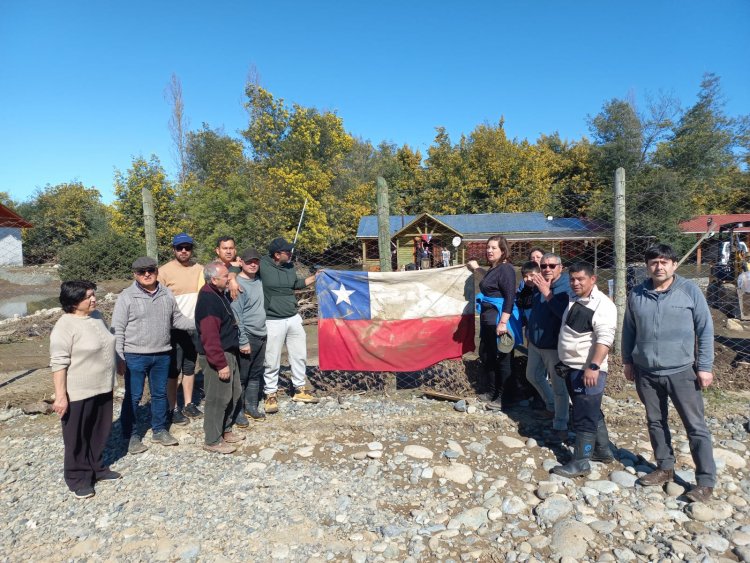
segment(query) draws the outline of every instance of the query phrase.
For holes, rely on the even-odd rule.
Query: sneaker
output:
[[[489,402],[488,402],[484,405],[486,410],[495,411],[501,411],[503,410],[503,406],[501,401],[499,398]]]
[[[178,440],[173,437],[166,429],[162,429],[153,433],[152,437],[152,441],[160,444],[164,446],[175,446],[179,444]]]
[[[89,485],[90,486],[83,486],[78,489],[74,491],[74,496],[79,499],[86,499],[95,496],[95,491],[94,487]]]
[[[264,404],[264,409],[266,414],[270,414],[277,413],[279,409],[278,404],[277,393],[270,393],[266,398]]]
[[[179,408],[175,408],[172,412],[171,420],[172,424],[184,426],[189,424],[189,420],[182,412]]]
[[[316,404],[320,402],[320,399],[317,398],[310,394],[305,386],[295,388],[295,393],[291,401],[312,404]]]
[[[129,454],[133,455],[142,453],[148,450],[148,447],[144,444],[139,436],[134,435],[129,438],[128,451]]]
[[[218,443],[213,445],[204,444],[203,449],[209,452],[221,454],[230,454],[237,450],[236,448],[222,440]]]
[[[674,477],[674,469],[656,469],[656,470],[638,479],[638,483],[643,486],[654,486],[661,485],[673,479]]]
[[[106,470],[97,476],[95,478],[97,482],[102,481],[112,481],[117,480],[122,478],[122,475],[118,472],[114,471],[110,469],[106,469]]]
[[[182,410],[182,413],[186,416],[190,418],[199,418],[203,416],[203,412],[192,402],[185,405]]]
[[[224,432],[222,438],[226,443],[231,444],[237,443],[245,440],[245,437],[234,433],[230,430],[229,432]]]
[[[693,502],[706,502],[712,497],[713,487],[704,486],[698,485],[685,494],[688,499]]]

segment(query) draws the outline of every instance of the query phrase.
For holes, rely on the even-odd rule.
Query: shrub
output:
[[[111,231],[107,231],[64,248],[60,253],[60,278],[64,281],[79,279],[101,280],[112,279],[129,279],[132,275],[131,266],[133,261],[139,256],[145,255],[145,246],[144,242]]]

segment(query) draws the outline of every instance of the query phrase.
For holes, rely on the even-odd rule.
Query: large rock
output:
[[[572,519],[567,519],[557,523],[553,528],[551,536],[550,549],[559,557],[571,557],[577,559],[583,558],[587,553],[589,542],[594,540],[595,536],[595,532],[587,525]]]
[[[715,448],[713,451],[714,457],[717,461],[722,460],[726,466],[736,469],[744,469],[747,464],[746,460],[740,455],[734,452],[720,448]]]
[[[498,441],[508,448],[524,448],[526,444],[522,441],[516,438],[508,436],[499,436]]]
[[[505,514],[514,515],[519,514],[527,510],[527,506],[525,502],[520,498],[516,496],[506,496],[502,501],[500,508]]]
[[[719,535],[714,533],[704,534],[696,536],[695,541],[696,544],[718,553],[723,553],[729,548],[730,544],[728,540]]]
[[[403,451],[403,454],[413,458],[420,459],[433,459],[434,454],[431,450],[423,446],[410,444],[405,447]]]
[[[448,522],[448,529],[458,529],[463,527],[469,530],[475,531],[485,524],[489,521],[487,509],[482,507],[473,507],[463,512]]]
[[[612,472],[609,477],[609,480],[624,488],[633,488],[637,480],[637,476],[630,473],[626,471],[618,470]]]
[[[731,517],[733,513],[732,506],[721,501],[710,501],[706,503],[700,502],[695,502],[688,504],[685,508],[685,513],[694,520],[701,522],[707,522],[715,520],[724,520]]]
[[[535,508],[535,513],[543,522],[550,523],[554,523],[560,520],[569,514],[573,510],[573,506],[569,499],[562,495],[556,494],[550,496]]]
[[[601,480],[597,481],[586,481],[585,486],[595,490],[600,493],[605,494],[610,494],[615,492],[619,490],[619,486],[615,483],[611,481]]]
[[[434,474],[438,477],[442,477],[459,484],[466,484],[473,478],[473,470],[467,465],[459,463],[454,463],[448,466],[438,466],[434,468]]]

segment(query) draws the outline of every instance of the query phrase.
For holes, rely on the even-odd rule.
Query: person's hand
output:
[[[240,353],[247,355],[251,354],[251,347],[248,343],[248,345],[242,346],[240,348]]]
[[[499,337],[500,336],[508,332],[507,323],[503,322],[499,322],[496,328],[496,333]]]
[[[625,364],[623,365],[623,369],[624,377],[625,377],[627,381],[633,382],[635,379],[635,373],[632,364]]]
[[[704,389],[708,387],[712,384],[713,380],[713,376],[712,372],[702,371],[697,371],[697,375],[701,388]]]
[[[60,417],[64,416],[68,409],[69,404],[68,399],[66,394],[62,394],[58,396],[57,395],[52,406],[55,413],[57,413]]]
[[[536,287],[541,292],[543,296],[547,297],[551,291],[551,282],[547,280],[539,273],[533,273],[532,280]]]
[[[473,272],[474,271],[479,268],[479,263],[475,260],[471,260],[466,263],[466,265],[469,270]]]
[[[118,375],[123,376],[125,375],[126,369],[126,363],[123,359],[118,358],[116,362],[116,371]]]
[[[230,295],[232,300],[236,300],[240,293],[244,293],[238,281],[234,278],[229,278],[228,286],[230,291]]]
[[[220,380],[224,381],[228,381],[230,378],[230,370],[228,366],[225,367],[218,371],[218,375]]]
[[[589,368],[585,368],[583,375],[583,380],[584,386],[588,388],[596,386],[599,376],[600,370],[593,370]]]

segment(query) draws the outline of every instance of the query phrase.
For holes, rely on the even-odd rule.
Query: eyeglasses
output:
[[[558,264],[540,264],[540,269],[553,269],[560,265]]]
[[[149,274],[153,274],[157,272],[157,268],[153,267],[148,267],[150,268],[145,268],[136,270],[136,274],[142,276]]]
[[[173,248],[177,251],[191,251],[193,250],[193,246],[191,245],[178,245],[180,246],[176,246]]]

